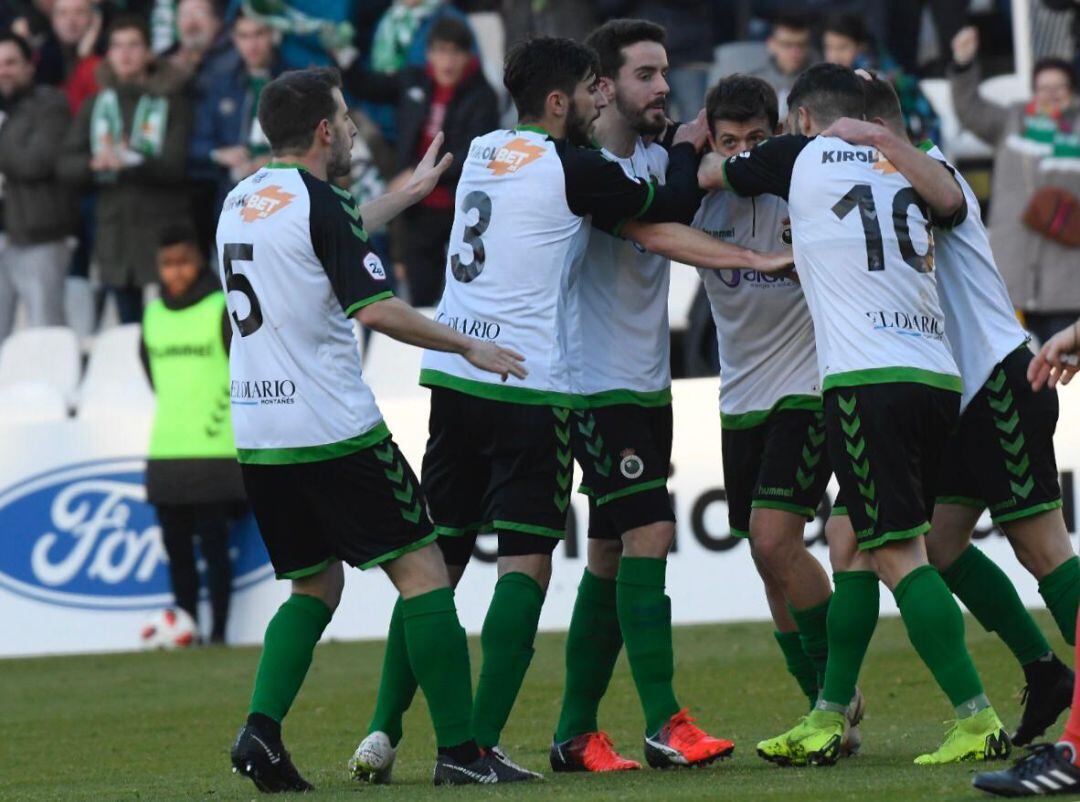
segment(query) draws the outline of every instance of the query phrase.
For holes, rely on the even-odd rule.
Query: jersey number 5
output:
[[[450,258],[451,273],[456,280],[467,284],[472,281],[484,270],[486,254],[482,236],[491,222],[492,206],[490,196],[481,191],[471,191],[464,198],[460,212],[466,215],[475,209],[477,213],[477,223],[465,226],[462,237],[463,244],[469,246],[473,253],[472,260],[467,264],[462,261],[458,253],[454,253]]]
[[[905,263],[921,274],[933,271],[933,240],[926,202],[910,187],[904,187],[897,192],[892,201],[892,216],[901,257]],[[885,270],[885,257],[880,224],[870,184],[855,184],[831,209],[839,219],[844,219],[853,208],[858,207],[866,243],[868,270],[873,271]],[[928,243],[927,251],[924,255],[917,252],[911,239],[908,218],[908,211],[911,205],[916,205],[924,217]]]
[[[230,243],[223,246],[223,259],[227,293],[240,292],[248,299],[250,309],[247,315],[241,319],[234,310],[230,312],[242,337],[251,335],[263,325],[261,307],[249,279],[243,274],[234,272],[233,266],[234,262],[244,261],[251,262],[253,258],[253,245],[249,243]]]

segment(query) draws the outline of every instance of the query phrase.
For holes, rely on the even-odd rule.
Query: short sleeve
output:
[[[309,220],[312,246],[323,267],[345,315],[349,317],[363,307],[393,295],[387,273],[379,257],[370,246],[368,234],[364,229],[358,206],[350,194],[305,172],[302,176],[308,189],[311,204]]]
[[[961,206],[951,215],[944,217],[936,214],[932,208],[929,211],[929,218],[932,225],[938,229],[950,230],[960,226],[967,218],[969,212],[966,193],[963,192],[963,187],[957,178],[956,170],[944,159],[933,157],[952,175],[954,180],[960,188],[964,200]]]
[[[573,214],[583,217],[592,216],[592,225],[605,231],[612,232],[622,223],[645,214],[653,203],[657,186],[651,182],[633,179],[627,176],[619,164],[606,158],[599,150],[578,147],[559,140],[556,149],[562,161],[565,177],[567,203]]]
[[[777,195],[787,201],[790,188],[792,171],[797,157],[812,138],[800,135],[783,135],[766,139],[754,148],[728,158],[723,165],[725,180],[729,188],[739,195],[751,197],[763,194]]]

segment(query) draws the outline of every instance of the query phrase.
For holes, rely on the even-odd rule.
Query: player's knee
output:
[[[382,566],[400,594],[405,598],[409,598],[450,586],[446,564],[439,548],[432,543],[424,547],[404,554]]]
[[[629,557],[644,557],[665,560],[675,539],[675,527],[673,522],[667,521],[662,521],[630,530],[623,535],[622,540],[623,553]]]
[[[592,538],[588,540],[588,570],[594,576],[605,579],[615,579],[618,571],[619,562],[623,553],[623,544],[620,540]]]
[[[550,580],[552,567],[550,554],[534,554],[521,555],[499,555],[498,560],[498,577],[511,573],[521,573],[532,578],[546,593]]]
[[[1074,553],[1060,510],[1055,510],[1032,517],[1002,524],[1002,528],[1011,545],[1018,560],[1033,577],[1040,580],[1052,572],[1064,562],[1072,557]]]
[[[339,605],[344,586],[344,571],[341,562],[336,562],[317,574],[292,581],[292,590],[293,594],[312,596],[321,600],[331,612],[335,611]]]
[[[753,520],[751,526],[750,537],[757,560],[764,564],[772,572],[780,571],[788,563],[793,552],[800,548],[806,549],[801,537],[792,537],[790,533],[782,532],[763,527],[755,527]]]
[[[829,552],[830,567],[833,573],[856,570],[861,558],[867,570],[871,570],[869,558],[859,552],[857,548],[855,536],[848,517],[844,515],[832,515],[827,521],[825,527],[825,534]]]

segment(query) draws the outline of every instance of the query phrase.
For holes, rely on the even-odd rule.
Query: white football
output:
[[[194,644],[197,636],[196,623],[187,612],[178,608],[168,608],[155,613],[146,623],[140,633],[140,646],[145,650],[186,648]]]

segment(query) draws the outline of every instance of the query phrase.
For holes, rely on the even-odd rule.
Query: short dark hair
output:
[[[779,119],[777,94],[774,88],[766,81],[758,77],[736,73],[722,79],[708,91],[706,98],[706,112],[710,127],[720,120],[728,120],[734,122],[746,122],[763,117],[768,121],[770,133],[776,128]]]
[[[520,118],[536,119],[543,116],[547,97],[553,91],[561,91],[572,96],[577,84],[590,75],[599,75],[599,58],[593,49],[569,39],[553,37],[537,37],[515,43],[506,55],[504,71],[504,84],[512,98]]]
[[[595,50],[599,59],[599,76],[615,78],[625,62],[624,48],[643,41],[657,43],[666,47],[667,38],[665,28],[655,23],[640,19],[612,19],[592,31],[584,41],[585,45]]]
[[[159,230],[157,243],[159,248],[163,248],[183,244],[189,244],[198,249],[199,245],[198,237],[193,227],[187,223],[170,223],[164,226]]]
[[[1075,90],[1076,86],[1077,78],[1073,65],[1067,60],[1055,57],[1044,57],[1037,60],[1033,66],[1032,79],[1032,84],[1042,72],[1049,70],[1057,70],[1063,72],[1067,77],[1070,89]]]
[[[841,117],[863,118],[865,111],[863,80],[851,69],[828,63],[819,63],[805,70],[799,77],[790,91],[787,100],[789,110],[794,111],[799,107],[805,107],[819,126],[826,126]]]
[[[869,39],[869,32],[862,15],[850,12],[840,12],[830,15],[827,19],[823,31],[827,33],[834,33],[845,37],[860,45],[868,43]]]
[[[811,28],[811,19],[807,14],[791,11],[777,13],[773,18],[770,33],[774,32],[779,28],[785,28],[796,31],[809,31]]]
[[[150,48],[151,40],[149,30],[146,22],[144,18],[136,14],[121,14],[114,19],[108,26],[106,37],[106,42],[109,42],[114,34],[121,31],[134,30],[138,32],[146,46]]]
[[[341,89],[341,76],[337,68],[310,68],[286,72],[265,86],[260,95],[257,114],[259,123],[275,154],[287,152],[305,152],[312,146],[315,130],[323,119],[332,120],[337,110],[333,89]]]
[[[863,84],[865,101],[865,115],[867,119],[879,118],[906,131],[906,124],[899,98],[890,80],[875,76],[871,81],[864,80]]]
[[[430,30],[427,43],[429,47],[435,42],[449,43],[466,52],[472,52],[474,45],[474,39],[472,31],[466,23],[457,17],[449,15],[444,15],[433,24]]]
[[[33,61],[33,51],[29,43],[22,37],[11,31],[0,33],[0,44],[9,43],[15,45],[20,52],[24,60],[28,62]]]

